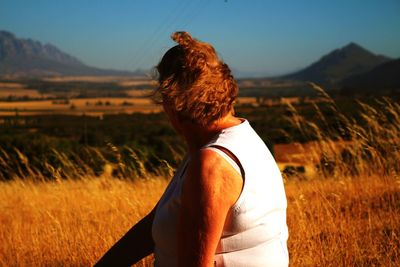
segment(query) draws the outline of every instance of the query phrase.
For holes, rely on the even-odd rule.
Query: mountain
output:
[[[360,93],[364,92],[373,93],[379,94],[389,90],[396,90],[400,92],[400,59],[395,59],[382,64],[365,73],[351,76],[345,79],[340,83],[342,87],[342,91],[348,93]]]
[[[338,83],[342,80],[354,75],[360,74],[369,71],[375,67],[390,60],[389,58],[380,55],[376,55],[355,43],[351,43],[341,48],[337,49],[322,57],[316,62],[307,67],[306,68],[294,73],[280,77],[280,78],[301,81],[310,81],[321,85],[329,89],[333,88],[337,88]]]
[[[95,75],[104,76],[108,75],[113,76],[122,76],[135,75],[135,73],[126,71],[109,70],[92,67],[86,65],[78,59],[62,51],[55,46],[50,44],[43,44],[37,41],[29,39],[22,39],[16,38],[14,34],[6,31],[0,31],[0,75],[25,76],[44,76],[67,75]]]

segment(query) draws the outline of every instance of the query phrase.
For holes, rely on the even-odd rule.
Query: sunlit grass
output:
[[[167,184],[163,178],[132,181],[104,178],[88,178],[83,180],[63,180],[59,182],[34,182],[17,180],[0,185],[0,266],[90,266],[124,233],[153,207]],[[289,246],[291,266],[398,266],[400,260],[400,177],[387,178],[372,176],[353,179],[300,181],[293,181],[286,184],[288,203]],[[136,266],[152,266],[152,258],[147,258]]]
[[[331,105],[331,109],[337,115],[335,127],[331,126],[318,106],[315,106],[318,121],[309,121],[298,113],[295,107],[288,105],[291,113],[288,119],[306,136],[316,138],[312,146],[304,146],[302,153],[304,165],[313,168],[312,175],[302,174],[284,178],[288,202],[289,249],[291,266],[400,266],[400,163],[400,105],[387,99],[380,100],[380,105],[373,107],[360,102],[363,111],[361,115],[362,121],[356,121],[343,115],[326,93],[320,88],[315,86]],[[95,148],[89,153],[99,165],[100,173],[94,173],[91,167],[77,159],[70,159],[57,150],[53,154],[62,167],[57,167],[48,162],[44,169],[51,179],[31,166],[22,151],[16,151],[17,157],[11,157],[7,152],[0,150],[0,166],[13,174],[13,180],[0,183],[0,266],[90,266],[124,233],[154,206],[162,193],[172,172],[168,164],[160,162],[160,170],[149,173],[143,166],[142,155],[128,149],[130,165],[121,159],[122,151],[110,144],[115,160],[111,163]],[[151,257],[142,261],[138,266],[152,266]]]
[[[370,176],[349,179],[345,177],[337,180],[318,180],[298,182],[293,182],[286,185],[288,204],[289,247],[292,266],[399,266],[400,262],[400,177],[386,177]]]
[[[0,266],[90,266],[120,237],[137,221],[153,208],[167,183],[164,178],[141,180],[135,182],[102,177],[104,178],[87,178],[83,180],[64,180],[57,182],[37,182],[17,180],[1,184],[0,189]]]

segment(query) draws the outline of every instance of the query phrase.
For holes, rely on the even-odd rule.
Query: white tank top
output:
[[[216,147],[222,147],[230,151],[238,160],[244,172],[244,185],[240,196],[236,203],[229,210],[222,234],[215,256],[215,266],[244,267],[288,266],[288,259],[287,244],[288,232],[286,222],[286,209],[287,203],[281,174],[274,159],[265,144],[252,128],[246,119],[241,124],[223,130],[203,149],[212,149],[224,158],[241,174],[240,167],[227,155]],[[155,267],[172,267],[177,266],[177,227],[179,214],[181,191],[186,167],[189,160],[185,159],[161,198],[156,211],[152,229],[152,233],[155,244]]]

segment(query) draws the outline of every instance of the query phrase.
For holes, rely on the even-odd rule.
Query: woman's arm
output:
[[[150,213],[135,225],[116,243],[109,249],[106,253],[94,266],[98,267],[105,266],[117,266],[115,267],[124,266],[130,266],[136,262],[150,254],[154,251],[154,243],[152,237],[151,230],[155,212],[156,208],[154,208]]]
[[[241,175],[224,159],[214,151],[205,149],[199,151],[199,153],[192,158],[188,168],[182,193],[182,204],[179,221],[178,230],[178,258],[179,266],[183,267],[203,267],[214,266],[214,257],[223,229],[227,215],[229,210],[239,197],[242,189],[243,183]]]

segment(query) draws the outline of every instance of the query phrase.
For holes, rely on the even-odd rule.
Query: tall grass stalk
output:
[[[287,103],[288,109],[291,113],[287,120],[308,140],[314,140],[314,146],[300,146],[303,150],[305,164],[316,168],[317,177],[342,177],[398,174],[400,170],[400,165],[397,161],[400,157],[400,105],[387,98],[377,99],[374,106],[358,101],[361,111],[359,121],[352,117],[346,116],[336,105],[333,99],[319,86],[311,84],[320,95],[325,98],[328,108],[335,116],[329,120],[318,105],[314,104],[316,119],[312,121],[301,115],[293,105]]]
[[[154,177],[138,180],[121,180],[106,176],[98,177],[88,177],[76,180],[68,179],[53,181],[40,182],[29,179],[18,179],[5,183],[0,183],[0,266],[90,266],[135,223],[153,208],[165,187],[167,183],[166,179]],[[151,266],[152,261],[150,257],[136,266]]]
[[[144,151],[138,150],[127,146],[117,147],[108,142],[106,149],[90,147],[84,147],[79,154],[75,154],[71,153],[67,154],[61,151],[54,149],[50,149],[50,153],[44,159],[42,154],[29,158],[21,151],[16,148],[12,151],[7,152],[0,147],[0,180],[27,179],[32,179],[41,181],[46,180],[75,179],[80,179],[89,176],[96,176],[109,175],[118,178],[125,178],[130,179],[141,178],[150,173],[153,175],[169,175],[173,169],[168,162]],[[177,159],[176,152],[172,151]]]

